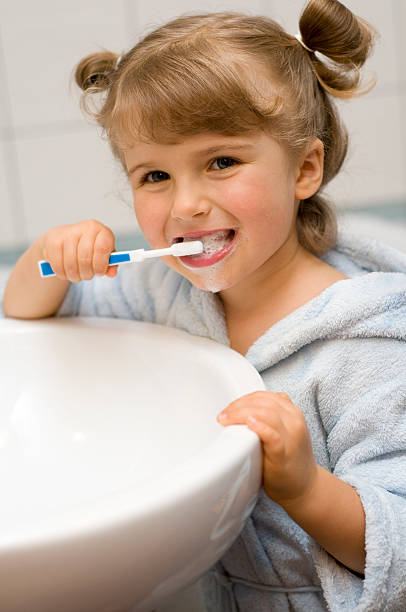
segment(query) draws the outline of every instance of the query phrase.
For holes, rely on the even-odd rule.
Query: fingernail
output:
[[[219,421],[223,421],[224,422],[227,418],[227,414],[225,412],[221,412],[221,414],[220,412],[217,418]]]

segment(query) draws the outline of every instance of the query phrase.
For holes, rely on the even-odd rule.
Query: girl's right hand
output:
[[[112,278],[117,275],[118,266],[108,266],[109,256],[114,249],[115,241],[113,232],[103,224],[95,220],[88,220],[79,223],[54,227],[40,238],[42,249],[43,259],[49,262],[55,274],[58,278],[76,282],[92,279],[95,275],[100,276],[105,275]]]

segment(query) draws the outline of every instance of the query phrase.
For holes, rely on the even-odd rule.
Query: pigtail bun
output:
[[[364,20],[354,14],[337,0],[310,0],[303,11],[299,23],[299,27],[302,39],[306,46],[332,60],[327,63],[314,53],[310,54],[317,78],[321,86],[331,95],[338,98],[349,98],[359,96],[369,91],[374,86],[375,81],[364,86],[360,86],[361,76],[359,71],[371,53],[376,32],[373,27]]]
[[[95,93],[104,91],[111,85],[111,76],[114,72],[119,57],[118,55],[106,50],[86,56],[80,61],[76,67],[74,75],[75,81],[80,88],[87,93]]]

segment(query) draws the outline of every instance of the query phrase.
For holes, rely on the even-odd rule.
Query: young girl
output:
[[[87,102],[94,93],[100,105],[96,115],[131,181],[136,219],[152,248],[162,248],[179,241],[201,239],[205,247],[202,255],[157,260],[118,269],[106,267],[115,238],[108,228],[93,220],[53,229],[41,236],[19,260],[9,280],[4,299],[5,315],[24,318],[83,315],[138,319],[169,325],[228,344],[247,358],[261,374],[268,391],[249,394],[233,402],[217,417],[224,426],[243,423],[259,435],[263,449],[263,486],[255,509],[238,539],[202,580],[208,611],[397,611],[406,610],[406,347],[406,257],[379,244],[336,233],[335,216],[320,192],[338,172],[346,155],[347,139],[331,97],[348,98],[361,94],[359,72],[372,47],[373,30],[336,0],[311,0],[300,17],[300,35],[291,36],[271,19],[224,13],[181,17],[152,32],[122,57],[106,51],[82,59],[75,74]],[[58,278],[49,281],[39,278],[37,260],[49,260]]]

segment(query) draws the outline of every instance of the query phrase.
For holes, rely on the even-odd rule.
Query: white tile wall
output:
[[[362,194],[358,201],[359,206],[375,205],[384,202],[406,201],[406,150],[403,131],[398,128],[402,125],[402,108],[400,96],[392,95],[360,98],[339,103],[342,117],[350,134],[349,152],[343,169],[328,187],[327,191],[338,205],[351,205],[354,201],[354,194]]]
[[[406,39],[405,35],[406,17],[406,2],[403,0],[392,0],[393,4],[393,8],[392,12],[393,18],[393,31],[396,43],[396,56],[399,79],[398,84],[399,88],[405,92],[406,88]]]
[[[59,134],[20,140],[17,145],[19,164],[22,170],[21,179],[25,217],[27,221],[27,232],[30,241],[46,230],[58,224],[72,223],[89,218],[95,218],[126,233],[134,232],[136,228],[135,216],[132,210],[129,190],[117,163],[113,163],[111,153],[106,141],[100,137],[96,130],[90,130],[69,134]]]
[[[110,152],[93,127],[81,115],[78,104],[79,94],[75,87],[69,87],[73,66],[86,53],[104,47],[117,51],[128,49],[141,33],[177,14],[202,11],[233,10],[266,14],[281,21],[292,35],[296,30],[304,0],[154,0],[0,0],[0,74],[2,85],[0,89],[0,249],[33,238],[51,225],[74,221],[78,218],[96,217],[111,226],[117,234],[135,228],[133,216],[120,199],[121,195],[129,203],[130,197],[123,178],[111,162]],[[343,114],[352,137],[349,159],[343,174],[331,184],[330,192],[340,205],[361,205],[397,201],[406,203],[406,117],[404,111],[406,99],[406,3],[402,0],[346,0],[347,5],[379,28],[382,36],[369,66],[378,76],[377,88],[367,96],[344,105]]]
[[[13,210],[9,196],[9,189],[10,187],[8,183],[9,178],[6,172],[5,157],[7,153],[5,146],[2,150],[0,147],[0,208],[1,212],[0,235],[0,245],[4,245],[6,247],[11,247],[18,242],[17,227],[13,214]]]
[[[122,2],[115,0],[37,0],[33,3],[28,0],[3,0],[0,4],[0,24],[7,69],[8,84],[14,124],[18,126],[45,124],[69,120],[82,121],[77,102],[76,90],[70,91],[70,79],[74,65],[84,55],[104,47],[119,51],[126,46],[126,32]]]
[[[148,31],[170,19],[184,13],[212,12],[221,11],[239,11],[254,14],[263,12],[262,4],[261,0],[202,0],[198,1],[194,0],[176,0],[176,2],[166,3],[161,0],[149,0],[148,2],[140,1],[137,4],[138,27],[140,32]]]

